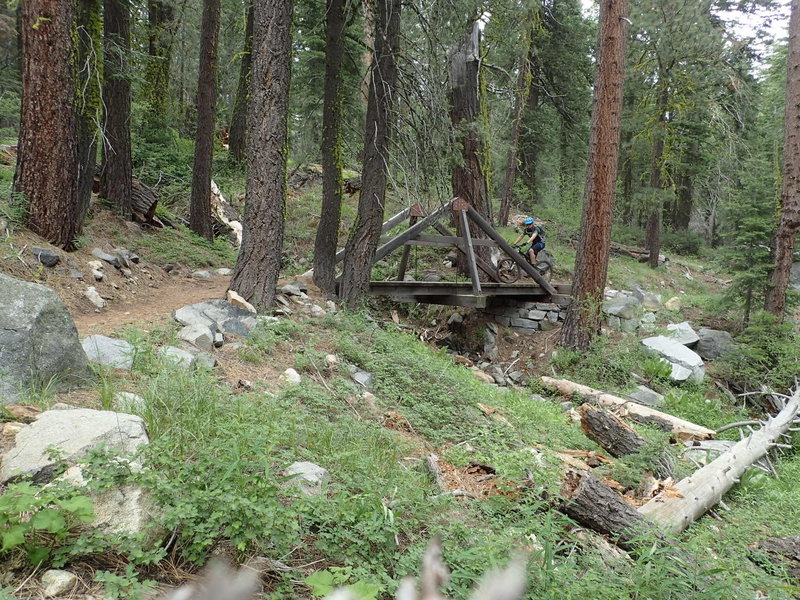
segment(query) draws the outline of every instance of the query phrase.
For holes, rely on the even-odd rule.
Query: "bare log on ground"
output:
[[[585,398],[595,401],[601,406],[609,408],[614,406],[616,414],[629,417],[637,421],[650,424],[662,425],[672,432],[672,436],[677,440],[698,439],[708,439],[713,437],[715,431],[654,409],[571,381],[543,376],[541,380],[545,386],[559,391],[565,395],[577,394]]]
[[[219,187],[212,178],[211,183],[211,209],[213,220],[214,235],[218,236],[224,233],[229,236],[236,246],[240,246],[242,242],[242,234],[243,228],[241,222],[241,215],[223,196]]]
[[[640,262],[647,262],[649,259],[649,250],[646,249],[622,244],[612,241],[610,245],[610,252],[615,255],[622,256],[626,256],[634,259]],[[668,259],[663,255],[659,255],[659,265],[664,264]]]
[[[142,223],[154,225],[160,227],[165,227],[155,214],[158,202],[158,196],[154,190],[133,176],[131,184],[132,212],[134,220]]]
[[[447,492],[448,488],[440,469],[438,465],[439,457],[435,454],[431,454],[426,459],[425,464],[435,483],[437,488],[443,493]]]
[[[639,513],[654,522],[665,530],[679,534],[709,509],[719,503],[723,496],[754,463],[766,455],[797,418],[800,411],[800,387],[798,387],[789,401],[777,416],[769,418],[762,428],[740,441],[713,461],[678,483],[666,498],[663,493],[639,508]]]
[[[613,456],[617,458],[637,453],[648,444],[647,440],[637,433],[616,416],[601,408],[597,408],[589,404],[584,404],[578,409],[581,419],[581,427],[585,435],[594,441]],[[672,473],[670,457],[666,455],[655,461],[651,466],[658,477],[663,478],[670,477]]]

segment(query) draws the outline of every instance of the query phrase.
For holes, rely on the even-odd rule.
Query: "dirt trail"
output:
[[[229,277],[216,276],[208,280],[183,278],[165,282],[157,287],[140,289],[138,295],[128,300],[113,302],[99,312],[91,312],[83,314],[72,314],[80,336],[99,333],[106,334],[125,325],[133,323],[143,323],[148,325],[167,322],[174,310],[186,305],[216,298],[224,298],[230,279]]]

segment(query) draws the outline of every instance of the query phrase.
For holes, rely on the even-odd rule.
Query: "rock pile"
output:
[[[515,331],[528,334],[540,331],[549,331],[556,327],[558,321],[563,321],[564,315],[560,306],[552,303],[534,302],[525,302],[513,300],[504,300],[504,306],[491,307],[484,309],[484,312],[493,315],[496,322],[502,325],[510,327]]]

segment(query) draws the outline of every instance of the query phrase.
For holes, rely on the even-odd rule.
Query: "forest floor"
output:
[[[525,548],[534,555],[530,599],[680,597],[689,600],[736,597],[791,598],[793,581],[778,568],[764,571],[751,559],[752,548],[765,537],[792,534],[800,525],[791,507],[800,499],[791,479],[800,474],[800,461],[791,456],[778,464],[784,479],[748,482],[732,493],[721,522],[707,516],[680,539],[699,558],[697,568],[674,565],[667,550],[617,556],[603,539],[579,529],[548,506],[566,466],[597,469],[598,476],[631,491],[648,478],[646,467],[636,461],[612,460],[582,434],[566,399],[539,386],[536,375],[558,375],[620,394],[630,390],[630,372],[641,372],[647,358],[636,337],[608,331],[589,354],[554,353],[557,330],[527,336],[500,328],[496,363],[526,372],[529,384],[515,389],[486,385],[440,344],[452,313],[465,312],[479,346],[486,319],[468,309],[376,302],[367,315],[340,311],[315,319],[299,313],[247,338],[214,351],[216,369],[179,374],[149,360],[128,373],[99,370],[96,385],[87,389],[44,395],[33,402],[44,409],[58,401],[89,408],[113,408],[112,395],[123,390],[141,395],[146,405],[142,412],[151,438],[150,471],[164,478],[152,482],[176,542],[155,565],[118,548],[68,566],[83,577],[86,599],[114,591],[123,598],[135,598],[147,582],[174,583],[191,577],[210,554],[240,562],[254,555],[278,559],[292,571],[266,575],[264,585],[276,597],[320,598],[311,579],[318,572],[342,584],[376,584],[385,599],[401,577],[418,569],[418,559],[434,532],[442,535],[446,561],[454,569],[447,595],[462,599],[488,564],[504,563],[510,548]],[[155,347],[174,342],[177,327],[170,314],[181,306],[225,296],[229,277],[197,278],[193,271],[233,266],[233,254],[220,245],[203,245],[183,230],[155,230],[121,222],[106,208],[95,205],[80,250],[62,256],[62,264],[51,270],[39,266],[29,248],[43,241],[22,229],[5,237],[0,248],[0,272],[49,286],[64,299],[82,337],[94,333],[125,337],[153,356]],[[666,297],[677,294],[686,304],[677,318],[708,326],[731,326],[727,315],[704,308],[705,296],[723,288],[726,281],[700,260],[682,257],[655,273],[629,259],[613,259],[610,287],[626,290],[634,281]],[[666,387],[666,411],[711,427],[742,419],[741,407],[731,407],[713,386]],[[333,481],[327,494],[315,499],[296,498],[282,491],[281,470],[294,460],[310,460],[330,469]],[[142,256],[128,277],[108,265],[102,281],[93,282],[89,264],[94,249],[127,248]],[[306,269],[311,236],[290,236],[292,266],[284,282]],[[375,375],[374,395],[355,390],[346,365],[354,365]],[[445,492],[436,489],[422,465],[430,454],[437,454]],[[418,255],[415,267],[417,273],[442,271],[440,255]],[[109,303],[97,310],[82,294],[92,284]],[[288,386],[281,375],[291,366],[303,376],[300,386]],[[636,427],[651,443],[666,444],[664,433]],[[16,586],[31,573],[15,563],[20,579],[0,579],[0,585]],[[310,301],[324,306],[326,298],[308,281]],[[21,590],[32,598],[38,591],[35,575]],[[339,366],[325,366],[328,354],[338,356]],[[222,496],[228,510],[213,510]],[[555,279],[570,277],[563,266]]]

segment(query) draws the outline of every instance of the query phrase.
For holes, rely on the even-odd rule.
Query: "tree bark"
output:
[[[653,425],[663,426],[672,432],[672,437],[678,440],[697,439],[708,439],[714,436],[715,431],[679,418],[610,394],[571,381],[543,376],[541,380],[544,386],[556,389],[565,395],[577,394],[595,401],[602,407],[616,407],[618,412],[640,422]]]
[[[335,293],[335,260],[340,222],[343,183],[342,176],[341,129],[342,113],[342,66],[344,55],[344,32],[347,24],[346,13],[346,0],[327,0],[326,25],[325,76],[323,100],[323,114],[321,148],[322,172],[322,196],[321,215],[316,234],[313,265],[314,281],[321,290],[329,294]]]
[[[100,196],[109,200],[123,218],[127,220],[132,219],[133,213],[132,196],[132,165],[130,129],[131,107],[130,82],[127,75],[128,59],[130,51],[130,16],[128,4],[122,0],[105,0],[104,9],[104,41],[103,104],[105,108],[105,132],[100,187]]]
[[[272,0],[254,3],[253,56],[253,68],[248,119],[250,132],[247,148],[248,172],[242,244],[230,286],[258,309],[267,309],[273,304],[280,269],[283,238],[286,186],[286,170],[288,135],[288,107],[291,67],[291,34],[292,0]]]
[[[169,0],[148,0],[148,29],[149,45],[148,49],[149,57],[145,73],[145,93],[148,105],[147,117],[151,127],[157,127],[164,122],[169,107],[170,67],[172,55],[172,49],[176,27],[174,4]]]
[[[530,67],[529,56],[533,50],[533,35],[530,31],[529,47],[523,58],[518,76],[511,136],[509,141],[508,156],[504,189],[504,195],[498,220],[499,225],[507,227],[510,211],[510,205],[513,200],[518,162],[517,153],[522,125],[522,116],[529,89]]]
[[[82,224],[79,214],[79,192],[78,115],[75,108],[76,83],[73,67],[76,56],[72,38],[75,16],[73,3],[54,0],[27,0],[22,3],[20,34],[22,53],[22,91],[20,128],[16,170],[14,178],[14,190],[25,195],[28,205],[27,225],[30,229],[54,244],[68,250],[74,249],[76,238],[80,235]]]
[[[594,90],[594,102],[591,125],[586,187],[580,239],[576,258],[575,275],[573,281],[573,299],[568,309],[559,339],[559,345],[582,350],[587,349],[600,328],[600,314],[608,265],[612,215],[619,150],[624,77],[627,13],[627,0],[600,0],[600,27],[598,35],[598,51]]]
[[[365,140],[362,185],[358,209],[358,215],[348,238],[340,288],[340,297],[349,307],[354,307],[368,290],[373,259],[380,235],[383,215],[388,159],[388,143],[391,132],[393,94],[397,77],[396,55],[399,47],[401,0],[377,0],[375,10],[374,54],[370,75],[370,83],[365,132]]]
[[[784,135],[783,177],[780,200],[780,219],[772,241],[772,257],[774,266],[770,275],[768,288],[765,301],[765,309],[781,318],[785,316],[786,295],[793,258],[794,247],[800,226],[800,0],[792,0],[789,33],[789,48],[787,60],[788,65]]]
[[[201,33],[197,99],[197,126],[196,131],[189,228],[203,238],[213,240],[211,213],[211,171],[213,155],[214,129],[214,114],[216,95],[216,70],[220,12],[220,0],[204,0]]]
[[[229,134],[229,151],[235,162],[240,163],[244,162],[246,157],[247,127],[247,109],[252,68],[253,6],[252,0],[248,4],[244,46],[241,61],[238,86],[231,119]]]

